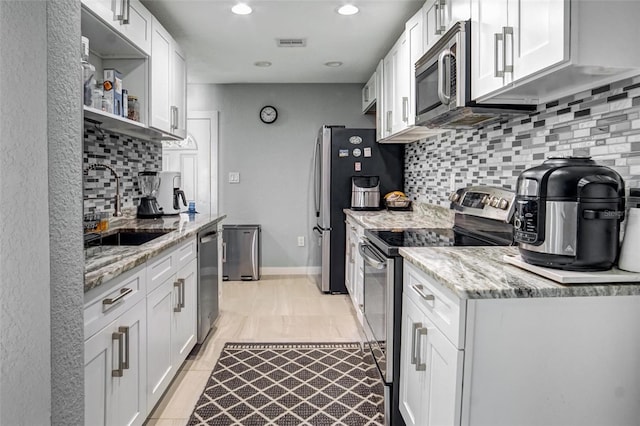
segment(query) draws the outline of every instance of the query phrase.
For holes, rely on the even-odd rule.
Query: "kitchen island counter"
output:
[[[208,215],[198,214],[193,215],[182,214],[174,216],[166,216],[156,219],[118,219],[113,221],[105,236],[119,231],[169,231],[169,232],[146,243],[136,246],[112,246],[92,247],[85,249],[85,276],[84,289],[85,293],[90,290],[145,262],[165,250],[197,234],[199,230],[209,225],[215,224],[223,220],[227,215],[217,214]]]
[[[560,284],[509,264],[503,260],[504,255],[518,255],[517,247],[421,247],[419,248],[401,248],[399,251],[403,258],[434,279],[462,299],[534,298],[541,297],[572,297],[640,295],[640,283],[606,284]]]

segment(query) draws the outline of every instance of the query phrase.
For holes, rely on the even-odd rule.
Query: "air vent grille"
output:
[[[280,38],[282,39],[277,39],[277,43],[278,47],[305,47],[306,45],[306,39],[298,38]]]

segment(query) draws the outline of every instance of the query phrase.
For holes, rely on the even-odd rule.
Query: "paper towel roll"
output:
[[[622,246],[618,262],[618,268],[624,270],[634,272],[640,272],[640,208],[631,208],[628,213]]]

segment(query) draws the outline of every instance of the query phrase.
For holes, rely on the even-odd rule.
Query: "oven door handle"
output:
[[[382,258],[370,245],[361,242],[358,246],[358,250],[363,258],[368,264],[376,269],[382,270],[387,267],[386,263],[386,259]],[[371,255],[367,254],[371,252]]]

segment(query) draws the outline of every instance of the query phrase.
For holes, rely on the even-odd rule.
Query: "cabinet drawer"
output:
[[[147,262],[147,278],[148,282],[147,287],[147,292],[151,292],[165,281],[172,275],[176,273],[177,269],[177,257],[172,255],[176,249],[168,249],[168,250],[153,258]]]
[[[176,265],[177,269],[180,269],[186,265],[192,260],[196,258],[197,252],[197,242],[196,238],[192,238],[181,244],[175,251],[174,254],[176,258]]]
[[[444,287],[434,279],[407,262],[404,262],[403,283],[403,291],[437,327],[457,348],[462,349],[464,345],[464,329],[466,310],[466,304],[449,290]]]
[[[145,297],[146,293],[146,282],[145,265],[141,265],[129,271],[85,294],[84,319],[84,334],[86,340],[114,320],[119,316]]]

